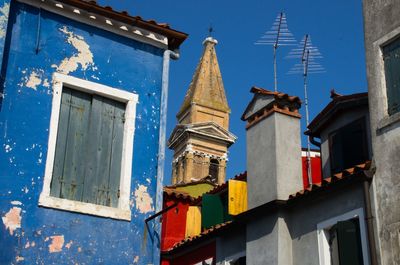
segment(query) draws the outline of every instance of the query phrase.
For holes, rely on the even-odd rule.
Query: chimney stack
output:
[[[277,199],[282,200],[287,200],[290,195],[302,189],[301,147],[300,130],[300,115],[298,111],[301,106],[300,98],[283,93],[269,91],[261,88],[253,87],[250,92],[254,94],[253,98],[242,116],[242,120],[246,121],[247,139],[247,155],[248,193],[248,203],[249,209],[254,208],[263,204]]]

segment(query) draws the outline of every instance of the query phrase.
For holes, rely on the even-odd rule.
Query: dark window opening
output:
[[[333,174],[343,171],[343,170],[364,162],[370,159],[368,149],[368,144],[366,130],[365,120],[366,119],[362,118],[351,123],[330,134],[329,139],[330,152],[331,172]]]
[[[211,159],[210,161],[209,174],[211,177],[212,181],[216,182],[218,178],[219,168],[219,161],[216,159]]]
[[[383,58],[384,62],[386,85],[388,106],[388,114],[391,115],[400,111],[400,38],[398,38],[382,48]]]

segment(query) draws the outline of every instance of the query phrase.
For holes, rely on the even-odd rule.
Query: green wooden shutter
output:
[[[345,221],[339,222],[336,224],[336,228],[338,240],[339,255],[340,265],[360,265],[364,264],[363,262],[361,242],[360,235],[360,231],[358,217],[357,219],[353,219]]]
[[[89,133],[91,136],[88,142],[87,150],[87,167],[85,184],[84,188],[83,201],[108,206],[117,207],[118,205],[122,155],[123,133],[125,110],[125,105],[123,104],[94,94],[92,102],[92,110],[90,118]]]
[[[220,195],[204,194],[202,198],[202,228],[207,229],[217,224],[223,223],[224,219],[224,213],[223,200],[222,202]]]
[[[118,206],[122,156],[125,113],[126,104],[96,95],[92,95],[63,87],[55,158],[51,188],[51,195],[57,197],[114,207]]]
[[[389,116],[400,111],[400,39],[398,39],[383,48],[383,53],[385,72],[386,84],[388,103],[388,110]]]
[[[82,197],[85,168],[85,161],[84,157],[85,151],[85,146],[88,136],[88,125],[91,101],[90,95],[79,91],[64,88],[61,101],[59,124],[56,146],[55,159],[53,170],[53,178],[51,190],[51,195],[62,198],[81,201]]]

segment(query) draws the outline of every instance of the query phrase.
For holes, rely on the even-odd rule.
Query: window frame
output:
[[[44,178],[42,191],[39,198],[39,206],[69,211],[110,218],[129,221],[131,220],[130,198],[132,168],[133,148],[134,133],[135,129],[136,106],[138,102],[138,95],[133,93],[70,76],[58,73],[53,73],[53,94],[49,133],[48,147]],[[120,197],[118,203],[118,207],[111,207],[50,196],[50,191],[54,162],[61,103],[62,90],[64,86],[87,93],[99,95],[120,102],[126,103],[125,114],[125,122],[123,132],[123,141],[120,183]]]
[[[385,64],[385,51],[384,53],[385,48],[395,43],[396,42],[400,42],[400,35],[397,35],[397,36],[384,43],[380,45],[381,55],[381,56],[383,63],[383,68],[385,87],[386,98],[387,108],[386,113],[389,117],[398,114],[396,113],[400,113],[400,107],[397,108],[399,109],[395,111],[391,113],[389,112],[393,111],[390,109],[389,102],[389,90],[388,92],[389,87],[387,83],[387,70]]]
[[[370,75],[374,75],[376,78],[376,82],[375,86],[377,90],[374,94],[379,100],[379,106],[383,106],[376,109],[378,115],[378,119],[377,130],[382,130],[388,128],[393,125],[400,122],[400,112],[389,115],[388,112],[388,99],[386,81],[385,70],[383,56],[383,48],[390,43],[400,37],[400,27],[398,27],[372,43],[373,48],[371,52],[373,59],[372,63],[376,65]]]
[[[338,216],[333,217],[317,224],[317,231],[318,245],[319,259],[320,265],[331,265],[329,245],[328,241],[329,239],[329,233],[328,231],[332,226],[341,221],[344,221],[356,218],[359,220],[360,232],[362,252],[363,259],[365,265],[370,265],[369,254],[369,247],[367,243],[367,238],[365,220],[363,208],[359,208],[351,211]]]

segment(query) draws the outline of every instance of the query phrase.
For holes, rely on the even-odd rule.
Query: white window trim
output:
[[[246,252],[245,251],[241,251],[243,252],[240,252],[234,255],[230,256],[226,258],[225,257],[224,265],[231,265],[232,262],[235,261],[240,258],[246,256]]]
[[[364,214],[363,208],[359,208],[338,216],[337,216],[317,224],[318,243],[319,257],[320,265],[331,265],[329,245],[328,241],[329,235],[327,230],[334,225],[340,221],[344,221],[355,218],[359,218],[360,229],[360,233],[362,249],[363,260],[365,265],[370,265],[369,256],[369,252],[367,243],[367,239]]]
[[[48,148],[43,188],[39,198],[39,205],[45,207],[53,208],[81,213],[111,218],[130,221],[131,219],[131,212],[129,203],[131,182],[134,132],[135,128],[136,106],[138,99],[138,95],[133,93],[113,88],[92,82],[65,75],[56,72],[53,76],[53,95],[52,108],[50,122]],[[121,165],[120,190],[120,196],[118,204],[116,208],[54,197],[50,195],[50,186],[52,177],[59,117],[61,102],[62,89],[64,85],[86,93],[95,94],[126,103],[124,131],[123,138],[123,151]]]

